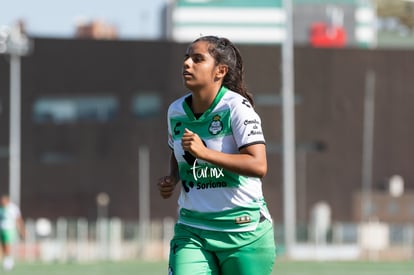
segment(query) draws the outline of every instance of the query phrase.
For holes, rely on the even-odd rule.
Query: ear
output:
[[[228,66],[224,65],[218,65],[216,71],[216,76],[215,74],[216,79],[223,79],[227,73],[228,71]]]

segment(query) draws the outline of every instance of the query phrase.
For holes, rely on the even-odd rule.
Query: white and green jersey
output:
[[[178,222],[194,227],[211,230],[230,231],[249,231],[255,229],[262,215],[270,219],[262,193],[262,184],[260,178],[239,175],[207,162],[197,159],[188,152],[184,152],[180,142],[185,128],[197,133],[208,148],[230,154],[238,154],[241,148],[258,143],[266,143],[262,131],[260,118],[250,104],[248,100],[239,94],[222,87],[216,97],[210,108],[197,119],[194,115],[187,101],[191,98],[191,94],[187,94],[171,104],[168,111],[169,146],[174,150],[175,157],[178,163],[182,187],[179,201],[180,213]]]
[[[1,207],[0,208],[0,230],[16,230],[16,223],[17,219],[21,217],[21,213],[19,209],[15,204],[11,203],[10,202],[7,206]]]

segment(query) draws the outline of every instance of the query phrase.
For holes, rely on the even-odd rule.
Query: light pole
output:
[[[373,214],[372,193],[372,179],[374,146],[375,114],[375,89],[376,75],[374,71],[370,70],[366,72],[365,81],[364,114],[363,129],[363,139],[362,162],[362,206],[361,204],[362,214],[361,216],[363,221],[369,221]]]
[[[150,152],[148,146],[143,145],[139,147],[138,157],[139,165],[139,220],[139,229],[140,253],[144,254],[146,250],[147,240],[147,231],[149,227],[150,217],[150,161]]]
[[[109,255],[108,247],[109,245],[109,230],[108,225],[109,227],[108,214],[108,207],[110,202],[110,198],[108,194],[104,192],[100,192],[96,197],[97,209],[97,224],[96,228],[97,238],[100,248],[100,255],[102,259],[108,259]]]
[[[284,225],[286,253],[288,257],[292,257],[292,250],[296,242],[296,190],[295,175],[295,127],[294,104],[294,69],[293,36],[293,13],[292,0],[283,0],[283,5],[286,15],[286,35],[282,45],[282,105],[283,127],[283,159],[284,213]]]
[[[10,57],[10,114],[9,137],[9,194],[12,201],[18,205],[20,205],[20,201],[21,181],[20,176],[21,164],[21,63],[20,61],[21,57],[29,54],[31,47],[31,43],[27,36],[22,33],[19,27],[10,28],[5,27],[0,28],[0,53],[8,54]]]

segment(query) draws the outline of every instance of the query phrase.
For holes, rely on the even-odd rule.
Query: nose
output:
[[[188,57],[184,60],[183,65],[184,68],[189,68],[190,65],[192,61],[193,60],[189,57]]]

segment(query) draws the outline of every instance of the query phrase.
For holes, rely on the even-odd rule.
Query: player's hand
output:
[[[181,142],[183,150],[186,151],[190,152],[194,157],[202,159],[203,152],[205,151],[206,147],[203,143],[203,142],[197,134],[193,132],[186,128],[182,137]]]
[[[161,196],[165,199],[166,199],[172,196],[174,190],[177,183],[177,180],[172,176],[164,176],[158,180],[158,186],[160,193]]]

